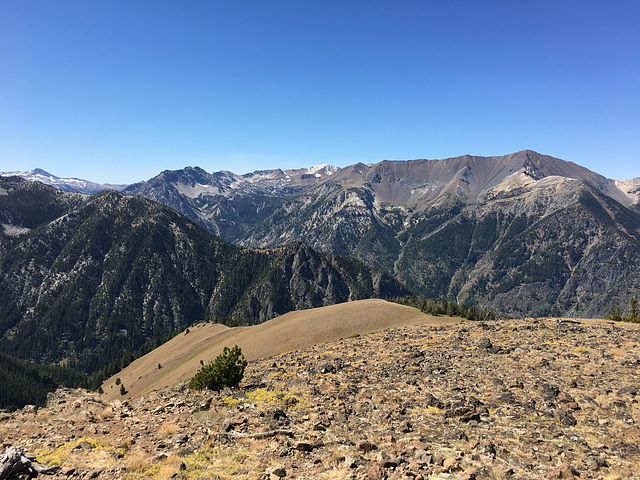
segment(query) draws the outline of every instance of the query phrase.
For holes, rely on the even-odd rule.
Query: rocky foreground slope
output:
[[[624,479],[640,478],[640,370],[640,329],[637,325],[524,320],[399,328],[340,340],[249,363],[241,388],[232,391],[193,393],[182,385],[154,392],[142,398],[107,403],[96,395],[80,391],[57,391],[45,409],[27,408],[0,418],[1,447],[20,446],[45,464],[62,466],[53,478],[120,478],[361,479],[544,479],[551,478]]]

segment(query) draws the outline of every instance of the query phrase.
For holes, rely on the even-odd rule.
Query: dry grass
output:
[[[97,414],[98,417],[103,420],[107,420],[113,418],[114,414],[113,408],[111,407],[106,407]]]
[[[194,423],[203,425],[207,424],[212,425],[217,425],[222,423],[226,417],[225,414],[219,412],[213,409],[202,411],[197,412],[192,415],[191,419]]]
[[[123,453],[123,449],[111,446],[105,445],[95,439],[87,437],[82,437],[66,443],[53,450],[39,452],[37,459],[40,463],[53,466],[56,465],[60,466],[73,464],[74,467],[89,468],[97,468],[106,469],[116,463],[114,455],[115,452]],[[91,450],[87,451],[71,451],[84,442],[92,446]]]
[[[289,391],[274,391],[263,389],[258,389],[246,393],[247,400],[259,406],[264,405],[269,405],[271,406],[276,405],[281,406],[290,403],[292,398],[294,399],[293,408],[294,408],[304,405],[304,395],[293,393]]]
[[[180,457],[172,455],[154,464],[153,459],[151,455],[142,451],[136,451],[131,455],[126,457],[124,462],[129,467],[129,471],[123,476],[123,480],[137,480],[148,479],[167,480],[171,478],[177,473],[181,473],[178,466],[181,461]]]
[[[119,394],[119,387],[115,387],[115,375],[102,385],[104,391],[103,398],[108,401],[116,399],[133,398],[151,391],[187,380],[193,376],[200,366],[200,360],[207,361],[220,354],[224,346],[239,345],[248,361],[263,358],[313,345],[403,326],[456,323],[462,319],[435,317],[424,314],[417,309],[381,300],[363,300],[319,308],[288,313],[270,321],[250,327],[231,328],[215,324],[202,324],[190,329],[190,334],[182,334],[134,362],[118,374],[129,393],[124,397]],[[157,370],[158,362],[164,366]]]
[[[182,458],[186,468],[179,473],[187,480],[198,480],[204,478],[213,478],[218,477],[222,479],[251,479],[256,478],[256,472],[263,472],[263,466],[259,464],[255,457],[249,454],[251,450],[261,446],[248,441],[243,444],[232,447],[208,447],[198,452]],[[159,478],[163,480],[167,478],[160,472],[158,476],[152,478]],[[169,464],[172,462],[164,462]]]
[[[169,436],[174,435],[178,433],[180,429],[175,423],[163,423],[159,428],[158,432],[160,435]]]
[[[144,451],[138,449],[130,452],[124,457],[123,462],[125,464],[129,467],[129,471],[133,473],[142,472],[148,469],[152,464],[152,456],[148,453]]]

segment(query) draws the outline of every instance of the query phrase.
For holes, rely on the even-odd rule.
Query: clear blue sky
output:
[[[59,176],[74,176],[100,182],[127,183],[149,178],[163,170],[199,165],[207,171],[228,170],[240,173],[269,168],[298,168],[326,162],[340,166],[391,159],[440,158],[462,155],[501,155],[528,148],[578,163],[607,176],[620,179],[640,176],[640,1],[388,0],[128,1],[0,0],[0,171],[29,170],[39,166]]]

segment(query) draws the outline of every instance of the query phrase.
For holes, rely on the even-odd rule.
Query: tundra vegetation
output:
[[[189,389],[186,383],[157,390],[125,402],[118,398],[111,402],[85,391],[61,389],[50,395],[46,409],[25,408],[10,414],[0,414],[0,436],[5,444],[18,445],[45,466],[61,466],[49,480],[92,478],[103,480],[184,479],[275,480],[279,478],[350,479],[545,479],[618,480],[638,478],[640,423],[638,360],[640,353],[640,324],[591,321],[558,323],[554,318],[416,325],[383,330],[310,346],[250,362],[238,388],[218,391]]]

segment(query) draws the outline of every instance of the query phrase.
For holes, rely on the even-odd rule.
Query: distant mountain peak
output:
[[[100,184],[86,180],[75,178],[64,178],[58,177],[40,168],[36,168],[27,172],[13,171],[15,172],[1,172],[0,176],[17,176],[30,181],[36,181],[56,188],[60,190],[76,193],[92,194],[107,190],[113,190],[122,191],[127,185]]]
[[[321,164],[313,166],[309,168],[308,167],[308,172],[314,174],[324,171],[327,175],[331,175],[339,170],[339,167],[324,163],[325,164]]]
[[[39,168],[36,168],[29,173],[32,173],[34,175],[39,175],[52,178],[59,178],[44,170]]]
[[[200,167],[186,167],[180,170],[165,171],[150,180],[127,188],[123,193],[147,198],[172,208],[224,239],[246,247],[273,248],[299,240],[319,251],[353,255],[375,267],[388,270],[422,295],[460,295],[460,299],[483,299],[513,311],[549,313],[552,303],[560,311],[604,312],[611,303],[606,297],[588,298],[571,281],[594,285],[590,277],[600,270],[607,279],[625,272],[611,263],[603,264],[598,256],[590,257],[592,248],[610,240],[622,246],[617,252],[621,265],[628,265],[640,258],[637,242],[640,238],[640,179],[615,182],[580,165],[527,149],[500,156],[462,156],[443,159],[387,160],[374,164],[357,163],[340,169],[324,164],[298,169],[260,170],[241,175],[226,171],[208,173]],[[612,295],[621,298],[624,293],[618,286]],[[6,225],[26,226],[7,218]],[[484,274],[489,266],[496,276]],[[290,248],[305,248],[295,242]],[[580,299],[580,308],[570,303]]]

